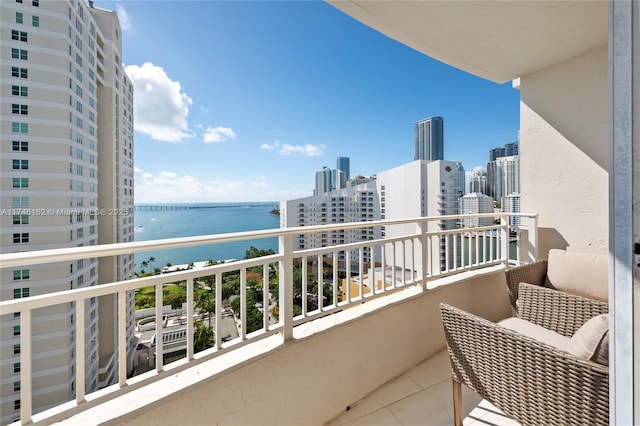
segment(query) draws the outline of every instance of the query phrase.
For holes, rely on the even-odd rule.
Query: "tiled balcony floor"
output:
[[[355,404],[347,411],[325,426],[381,426],[436,425],[453,425],[452,390],[450,367],[447,351],[444,351],[415,367],[403,375],[386,384]],[[505,416],[502,412],[462,385],[464,425],[481,426],[485,425],[508,426],[520,426],[517,422]]]

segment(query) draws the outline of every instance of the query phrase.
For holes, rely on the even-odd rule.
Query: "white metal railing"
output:
[[[500,264],[535,260],[537,243],[537,214],[504,214],[448,215],[446,221],[496,218],[498,223],[479,227],[437,230],[443,216],[394,220],[386,220],[267,230],[127,243],[26,252],[0,255],[0,269],[6,269],[58,262],[129,254],[139,252],[274,237],[280,242],[278,252],[273,255],[176,272],[0,302],[0,315],[20,314],[20,421],[23,425],[32,421],[32,313],[37,309],[74,302],[75,306],[75,393],[78,406],[85,401],[85,300],[115,294],[118,300],[117,329],[119,348],[126,348],[127,315],[126,308],[127,292],[146,287],[155,287],[155,336],[164,336],[163,309],[163,289],[168,283],[183,282],[186,288],[186,362],[165,365],[163,361],[165,353],[164,338],[155,338],[155,374],[147,380],[157,380],[164,371],[187,368],[194,359],[213,357],[276,333],[281,333],[285,341],[292,338],[294,326],[409,286],[419,285],[426,291],[428,280],[469,270]],[[414,224],[417,231],[403,235],[310,249],[294,250],[294,239],[300,235],[361,228],[384,227],[387,233],[395,226],[404,226]],[[214,293],[214,337],[212,347],[196,355],[194,344],[195,313],[194,286],[205,284]],[[224,342],[221,327],[223,316],[223,294],[228,276],[239,277],[240,312],[236,312],[239,337]],[[262,284],[261,307],[259,323],[252,305],[248,305],[248,288],[256,293],[256,286],[248,287],[248,272],[261,275]],[[127,385],[127,349],[118,351],[118,386],[114,387],[113,396]],[[509,229],[509,217],[527,218],[528,235],[526,244],[520,244],[520,226]],[[521,259],[519,248],[514,259],[510,259],[509,248],[511,239],[518,247],[525,245],[527,253]],[[272,291],[278,291],[278,321],[274,321],[275,313],[270,305]],[[373,260],[365,263],[365,253]]]

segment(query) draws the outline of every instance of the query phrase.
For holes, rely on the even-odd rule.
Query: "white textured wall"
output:
[[[522,212],[539,213],[539,257],[545,258],[550,248],[568,248],[572,251],[606,253],[608,245],[608,170],[607,48],[604,47],[543,69],[521,78],[521,133],[520,138],[522,193]]]

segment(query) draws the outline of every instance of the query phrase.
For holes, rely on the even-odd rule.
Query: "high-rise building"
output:
[[[504,156],[508,156],[519,155],[519,143],[517,142],[511,142],[513,143],[509,143],[505,144],[505,151]]]
[[[475,172],[474,172],[469,182],[469,193],[481,193],[486,195],[488,193],[487,176],[487,172],[480,170]]]
[[[350,177],[350,161],[349,157],[339,157],[338,155],[336,162],[336,176],[334,182],[334,189],[339,189],[347,187],[347,181]]]
[[[504,157],[506,151],[504,147],[497,147],[491,149],[489,155],[489,161],[495,161],[497,158]]]
[[[1,3],[2,40],[1,97],[1,203],[6,213],[0,216],[0,246],[3,253],[133,241],[133,87],[122,67],[122,34],[117,15],[113,12],[88,6],[82,1],[25,1]],[[32,315],[33,333],[33,409],[37,412],[75,397],[76,382],[83,380],[87,393],[115,382],[118,370],[117,301],[107,297],[93,300],[78,310],[74,304],[35,310]],[[111,258],[95,258],[1,271],[0,299],[7,300],[124,280],[135,276],[133,254]],[[4,424],[19,418],[20,402],[20,317],[14,315],[1,317],[0,386],[0,422]],[[134,301],[130,293],[126,305],[127,354],[130,362],[134,353],[133,315]],[[77,360],[75,332],[77,314],[84,315],[86,330],[84,360]],[[76,377],[76,362],[83,363],[85,377]]]
[[[399,219],[430,216],[442,216],[458,214],[459,210],[458,198],[463,194],[465,178],[464,168],[460,162],[456,162],[440,160],[431,162],[424,160],[417,160],[377,174],[377,186],[380,199],[381,219]],[[415,224],[386,226],[382,231],[383,237],[390,238],[416,232]],[[458,222],[454,220],[442,220],[428,223],[427,231],[436,231],[456,228]],[[434,242],[433,253],[442,253],[445,244],[449,244],[443,240]],[[413,263],[418,269],[421,265],[420,253],[416,251],[414,255]],[[399,251],[395,256],[404,256]]]
[[[319,195],[332,190],[333,186],[333,175],[332,170],[325,166],[324,166],[316,171],[315,180],[315,184],[314,195]]]
[[[474,192],[465,195],[459,198],[459,214],[468,214],[493,213],[494,209],[493,205],[495,201],[490,197],[482,193]],[[494,220],[491,216],[486,218],[469,218],[463,219],[462,224],[464,228],[487,226],[493,225]]]
[[[443,118],[438,116],[433,116],[419,121],[415,123],[415,153],[414,160],[424,160],[429,161],[444,160]]]
[[[280,213],[281,227],[312,226],[333,223],[343,223],[380,220],[379,198],[376,191],[376,184],[373,180],[362,184],[317,194],[309,197],[280,202]],[[347,230],[343,229],[318,233],[299,235],[294,241],[294,249],[297,250],[371,240],[380,238],[380,227],[370,227],[369,229]],[[359,260],[359,253],[355,250],[350,253],[352,268],[357,268]],[[363,261],[368,262],[372,258],[368,248],[363,253]],[[338,261],[345,262],[345,255],[341,251]]]
[[[518,155],[507,157],[499,157],[494,161],[490,161],[487,165],[487,173],[488,195],[497,200],[501,200],[504,195],[520,192],[520,161]]]
[[[520,213],[520,198],[521,198],[519,193],[512,193],[502,197],[501,202],[501,206],[502,212],[509,213]],[[509,221],[510,227],[513,228],[519,226],[521,222],[520,217],[516,216],[510,216]]]

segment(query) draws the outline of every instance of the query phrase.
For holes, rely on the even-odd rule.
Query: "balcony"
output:
[[[437,306],[443,301],[496,321],[511,314],[502,270],[511,263],[536,259],[537,216],[519,215],[527,225],[517,241],[509,242],[509,214],[500,214],[500,224],[480,230],[491,239],[480,243],[468,239],[478,228],[427,232],[429,222],[439,221],[438,217],[281,229],[0,255],[0,268],[16,268],[95,257],[99,258],[147,251],[273,237],[279,238],[279,252],[273,255],[130,280],[0,302],[0,315],[20,314],[19,356],[21,389],[15,397],[20,403],[15,418],[19,424],[48,424],[54,422],[73,424],[203,424],[348,424],[370,413],[361,414],[382,394],[410,383],[405,379],[418,377],[405,393],[406,403],[422,404],[424,398],[432,402],[425,406],[424,418],[430,418],[432,409],[450,417],[452,410],[442,408],[451,402],[443,384],[449,374],[443,353],[445,344]],[[75,380],[75,399],[61,402],[43,411],[32,410],[38,374],[31,341],[36,328],[32,322],[40,309],[74,303],[76,321],[75,364],[76,377],[84,376],[86,343],[84,329],[84,301],[111,295],[118,300],[116,316],[118,347],[118,383],[89,394],[83,380]],[[156,300],[162,300],[164,288],[175,282],[185,283],[187,299],[182,313],[185,326],[184,355],[172,362],[166,361],[172,349],[166,339],[155,339],[149,354],[156,361],[152,370],[130,377],[126,357],[126,298],[129,291],[153,286]],[[224,319],[228,309],[223,299],[223,277],[231,272],[239,276],[240,307],[235,314],[237,337],[225,338],[222,321],[213,321],[214,336],[211,348],[198,352],[195,347],[195,319],[201,318],[193,294],[204,282],[215,297],[214,318]],[[414,224],[416,233],[329,247],[292,251],[293,241],[301,234]],[[250,324],[248,300],[254,291],[247,276],[259,270],[263,281],[272,283],[261,295],[262,308],[258,324]],[[167,329],[162,303],[157,303],[153,311],[155,336],[165,336]],[[375,253],[376,264],[363,262],[365,253]],[[471,414],[476,402],[470,395],[468,414],[480,418],[480,414]],[[516,249],[510,257],[510,244],[526,249],[526,254]],[[301,268],[301,279],[294,279],[295,268]],[[460,222],[468,216],[451,216]],[[275,314],[271,298],[278,301]],[[401,402],[393,399],[382,407]]]

